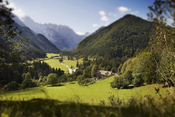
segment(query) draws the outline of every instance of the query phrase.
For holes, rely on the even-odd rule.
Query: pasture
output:
[[[73,68],[76,68],[77,60],[68,60],[64,62],[65,65],[69,65],[68,66],[70,69],[72,65]]]
[[[50,65],[52,67],[56,68],[60,68],[65,71],[67,71],[66,66],[67,64],[70,69],[72,65],[73,66],[76,67],[77,60],[67,60],[67,56],[63,56],[63,63],[62,65],[59,61],[59,57],[60,58],[62,57],[58,54],[51,53],[47,53],[47,57],[52,59],[49,59],[45,58],[44,61]],[[79,60],[82,62],[82,59]]]
[[[56,69],[61,68],[59,69],[66,71],[64,72],[68,72],[67,67],[66,69],[66,65],[61,64],[58,59],[47,59],[49,60],[44,60],[44,62],[48,63],[51,67],[52,68],[58,68]]]
[[[75,81],[71,83],[70,82],[66,83],[62,86],[45,86],[39,87],[29,88],[22,90],[8,92],[1,94],[0,95],[0,99],[3,100],[29,100],[35,98],[41,98],[45,99],[46,98],[53,99],[61,101],[69,101],[85,103],[98,105],[101,101],[105,101],[106,104],[110,103],[109,102],[108,98],[113,95],[117,99],[119,99],[127,102],[131,97],[134,97],[140,99],[140,98],[144,98],[145,95],[150,95],[156,98],[157,97],[159,97],[158,93],[157,95],[154,88],[158,86],[160,87],[160,93],[162,96],[166,96],[169,93],[168,88],[161,88],[160,85],[155,85],[157,84],[152,85],[148,85],[131,89],[123,89],[117,90],[119,89],[113,89],[110,87],[110,83],[113,79],[113,77],[111,77],[104,80],[99,81],[94,84],[87,86],[79,86]]]

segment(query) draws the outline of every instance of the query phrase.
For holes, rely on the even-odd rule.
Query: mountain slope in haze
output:
[[[28,27],[18,18],[19,17],[13,14],[14,16],[12,19],[19,25],[24,27]]]
[[[32,30],[37,33],[40,33],[44,35],[54,44],[60,49],[73,48],[87,36],[88,35],[77,35],[72,29],[67,26],[52,24],[51,23],[47,24],[42,24],[34,22],[31,18],[26,16],[27,17],[22,18],[23,23],[27,26]]]
[[[118,20],[110,25],[93,34],[89,36],[79,43],[79,44],[76,50],[72,53],[73,55],[81,57],[86,56],[95,56],[93,57],[101,56],[105,58],[117,58],[115,57],[126,58],[131,57],[136,53],[137,53],[145,48],[150,39],[151,34],[152,35],[154,24],[152,23],[135,16],[131,15],[127,15],[122,18]]]
[[[29,59],[31,60],[33,58],[39,58],[44,57],[46,56],[46,52],[53,53],[59,53],[60,51],[57,47],[48,40],[45,36],[41,34],[37,34],[33,33],[34,32],[27,27],[20,26],[19,24],[15,23],[14,22],[14,27],[17,27],[17,31],[19,32],[22,31],[22,33],[21,34],[17,34],[17,35],[14,39],[16,43],[19,43],[19,41],[23,41],[23,39],[28,38],[27,42],[23,42],[22,48],[19,48],[23,51],[23,55],[22,53],[24,59]]]

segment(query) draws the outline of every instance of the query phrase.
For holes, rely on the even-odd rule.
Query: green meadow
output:
[[[72,65],[74,69],[75,67],[76,69],[77,60],[68,60],[64,62],[65,65],[69,65],[68,66],[70,69]]]
[[[117,90],[119,89],[113,89],[110,87],[110,83],[113,79],[113,77],[111,77],[104,80],[99,81],[94,84],[87,86],[79,86],[75,81],[70,83],[70,82],[63,84],[63,86],[45,86],[39,87],[29,88],[22,90],[8,92],[1,94],[0,93],[1,100],[29,100],[35,98],[46,98],[53,99],[61,101],[69,101],[85,103],[98,105],[101,101],[105,101],[106,104],[110,103],[109,102],[108,98],[113,95],[117,99],[119,99],[127,102],[131,97],[134,97],[140,99],[140,98],[144,98],[145,95],[150,95],[155,97],[159,97],[154,88],[158,86],[160,87],[160,93],[162,96],[166,96],[169,92],[169,89],[171,92],[171,89],[166,88],[162,88],[158,85],[154,84],[155,85],[148,85],[131,89],[123,89]]]
[[[67,64],[70,69],[72,67],[70,66],[76,67],[76,63],[77,65],[77,60],[66,60],[67,58],[67,56],[63,56],[63,63],[62,65],[59,61],[60,56],[61,57],[59,54],[49,53],[48,52],[46,56],[49,57],[47,58],[45,58],[44,61],[50,65],[50,66],[55,68],[59,68],[67,72],[66,66]],[[79,59],[78,61],[81,62],[82,62],[82,59]],[[49,58],[53,58],[51,59],[47,59]]]
[[[49,60],[45,60],[43,61],[47,63],[53,68],[60,68],[60,69],[65,71],[66,73],[68,71],[66,67],[66,65],[61,64],[58,59],[47,59]]]
[[[36,60],[41,60],[47,63],[53,68],[58,68],[56,69],[61,68],[59,69],[66,71],[64,72],[68,72],[68,68],[67,70],[66,66],[67,64],[70,69],[72,65],[75,69],[77,62],[77,60],[67,60],[67,56],[63,56],[63,63],[62,65],[59,61],[59,57],[60,58],[62,57],[58,54],[50,53],[46,53],[47,58],[41,58]],[[78,61],[82,63],[83,62],[82,58],[78,60]],[[28,61],[28,63],[32,63],[34,61]]]

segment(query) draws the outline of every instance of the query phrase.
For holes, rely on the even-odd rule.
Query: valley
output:
[[[143,2],[137,1],[139,7],[133,4],[124,5],[123,1],[110,1],[101,0],[104,2],[94,1],[86,1],[86,4],[79,0],[71,0],[68,5],[65,1],[54,1],[53,7],[49,6],[50,2],[44,1],[47,3],[36,1],[36,6],[32,2],[24,1],[29,5],[25,5],[23,1],[19,2],[13,1],[8,2],[0,1],[0,82],[0,117],[149,117],[175,117],[175,40],[174,42],[175,34],[175,18],[175,2],[170,0],[155,0],[152,6],[148,7],[150,12],[144,9],[145,5],[151,1]],[[16,2],[22,9],[15,6]],[[142,14],[147,14],[147,19]],[[117,4],[121,2],[124,6]],[[27,12],[22,14],[23,10]]]
[[[59,61],[59,57],[60,58],[62,57],[58,54],[50,53],[46,53],[47,58],[40,58],[36,59],[39,60],[43,61],[47,63],[53,68],[59,68],[63,70],[67,73],[68,73],[68,69],[66,67],[67,65],[70,69],[72,65],[73,68],[76,68],[77,61],[81,63],[82,63],[82,59],[76,60],[67,60],[68,56],[63,56],[63,62],[60,63]],[[32,63],[32,61],[27,61],[30,63]]]

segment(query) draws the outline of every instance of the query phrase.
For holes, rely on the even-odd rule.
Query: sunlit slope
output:
[[[118,97],[121,99],[126,101],[132,97],[132,96],[138,98],[142,97],[145,95],[159,96],[156,93],[155,95],[155,91],[154,87],[158,85],[150,85],[139,87],[132,89],[123,89],[117,90],[119,89],[113,89],[110,87],[110,83],[113,79],[113,77],[110,78],[106,79],[98,82],[92,85],[88,86],[79,86],[75,81],[75,84],[67,83],[63,86],[47,87],[43,87],[29,88],[21,91],[17,91],[9,92],[2,94],[0,94],[2,100],[3,99],[11,99],[11,96],[13,100],[26,100],[34,98],[46,98],[57,99],[61,101],[78,101],[83,103],[98,104],[103,100],[108,103],[108,99],[110,95],[114,95],[117,99]],[[166,88],[160,88],[160,93],[165,96],[168,89]]]
[[[89,36],[79,43],[79,44],[76,49],[72,54],[76,56],[82,57],[85,56],[93,56],[91,57],[101,56],[109,59],[118,57],[122,58],[123,57],[131,57],[135,54],[147,47],[147,45],[150,39],[150,36],[152,36],[154,24],[148,21],[142,19],[133,15],[127,15],[122,18],[118,20],[106,27],[105,27],[98,32]]]

